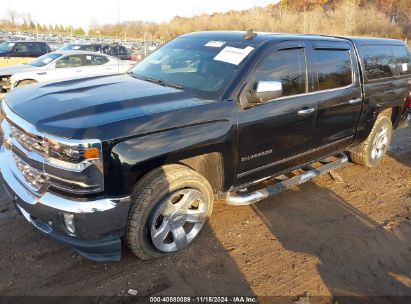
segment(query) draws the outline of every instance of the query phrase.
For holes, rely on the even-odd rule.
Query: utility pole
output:
[[[145,32],[144,35],[144,55],[146,58],[147,54],[147,45],[146,36],[147,32]]]
[[[35,23],[36,37],[36,41],[40,40],[39,39],[38,34],[38,25],[39,24]]]

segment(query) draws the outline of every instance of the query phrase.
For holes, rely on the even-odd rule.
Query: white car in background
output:
[[[137,62],[120,60],[114,57],[99,53],[84,51],[59,51],[46,54],[27,64],[27,72],[19,71],[10,77],[10,83],[11,89],[20,86],[32,83],[57,81],[62,80],[95,76],[112,75],[125,73],[137,63]]]

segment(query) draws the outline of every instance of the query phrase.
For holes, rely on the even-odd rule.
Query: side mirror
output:
[[[278,81],[259,81],[250,86],[246,87],[240,97],[240,103],[243,109],[246,109],[265,102],[271,100],[281,97],[283,93],[282,83]]]
[[[283,90],[282,83],[278,81],[260,81],[256,83],[254,96],[261,100],[259,101],[262,102],[268,101],[282,96]]]

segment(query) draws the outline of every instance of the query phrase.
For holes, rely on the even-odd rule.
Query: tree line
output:
[[[154,39],[160,39],[167,40],[184,33],[189,32],[207,30],[244,30],[251,28],[257,31],[306,33],[317,33],[339,35],[352,35],[390,37],[405,39],[411,35],[411,6],[408,0],[282,0],[277,3],[242,11],[231,11],[224,13],[204,14],[190,18],[177,16],[168,22],[160,23],[137,21],[129,21],[118,24],[99,24],[95,19],[89,24],[88,35],[93,36],[103,36]],[[36,25],[29,16],[22,18],[23,22],[17,22],[15,13],[9,11],[7,20],[0,21],[0,28],[4,29],[26,31],[34,31]],[[85,30],[81,28],[73,28],[69,26],[37,24],[37,31],[42,32],[81,35],[85,34]]]

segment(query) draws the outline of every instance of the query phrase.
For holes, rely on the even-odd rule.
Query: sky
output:
[[[68,0],[64,1],[46,0],[37,1],[29,0],[1,0],[0,20],[6,18],[10,10],[16,12],[18,17],[15,20],[21,21],[20,16],[25,16],[30,15],[34,21],[43,24],[56,24],[71,25],[87,29],[91,21],[94,20],[101,24],[108,23],[117,23],[119,14],[120,22],[138,20],[159,22],[171,20],[176,15],[188,17],[204,13],[223,12],[231,10],[242,10],[278,2],[278,0],[150,0],[146,1],[132,0],[117,0],[112,1],[94,0]]]

